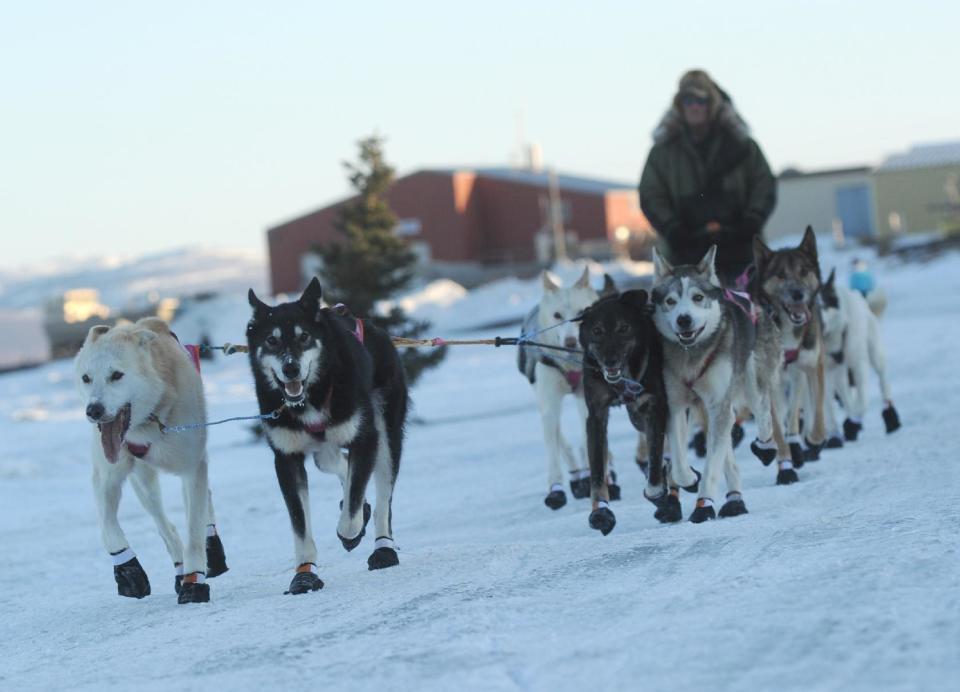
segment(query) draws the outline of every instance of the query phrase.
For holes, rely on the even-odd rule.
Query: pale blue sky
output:
[[[515,153],[520,112],[526,137],[542,145],[545,161],[561,170],[635,182],[649,147],[651,131],[668,103],[682,71],[703,66],[734,98],[775,170],[794,164],[806,169],[872,163],[913,143],[960,138],[960,89],[957,78],[960,2],[484,2],[371,2],[331,5],[319,2],[23,2],[0,6],[0,89],[3,94],[0,181],[1,268],[9,268],[55,255],[140,252],[193,243],[263,248],[265,228],[347,193],[341,161],[354,155],[356,140],[376,130],[387,137],[387,156],[401,174],[423,167],[508,164]]]

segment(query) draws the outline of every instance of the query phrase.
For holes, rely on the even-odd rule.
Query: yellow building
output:
[[[886,237],[900,233],[939,231],[960,231],[960,141],[938,144],[916,145],[907,152],[891,155],[874,171],[874,182],[879,236]]]

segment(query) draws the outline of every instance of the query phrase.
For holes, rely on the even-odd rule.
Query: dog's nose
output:
[[[300,373],[300,367],[298,362],[294,360],[286,360],[282,366],[282,371],[285,377],[292,379],[294,379],[298,377]]]
[[[101,419],[105,412],[104,406],[98,402],[90,404],[86,407],[86,415],[90,420],[97,421]]]
[[[567,348],[576,348],[578,345],[578,339],[575,337],[566,337],[564,341],[564,346]]]
[[[676,322],[678,327],[682,330],[688,330],[692,324],[692,319],[690,315],[686,314],[682,314],[677,317]]]

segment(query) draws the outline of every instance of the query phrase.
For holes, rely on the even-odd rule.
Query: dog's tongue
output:
[[[284,388],[287,395],[291,397],[299,397],[303,391],[303,384],[300,379],[284,383]]]
[[[116,463],[118,459],[121,446],[123,442],[122,436],[123,428],[123,422],[119,415],[108,423],[100,423],[100,429],[101,443],[105,455],[110,463]]]

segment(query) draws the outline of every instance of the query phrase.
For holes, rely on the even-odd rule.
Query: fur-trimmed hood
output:
[[[671,104],[652,134],[653,140],[656,145],[669,140],[684,130],[684,121],[681,102],[682,96],[686,91],[694,91],[705,95],[709,100],[710,119],[714,126],[726,129],[738,140],[747,140],[750,136],[749,127],[735,107],[729,95],[712,80],[707,73],[701,70],[691,70],[684,74],[679,83],[678,89]]]

